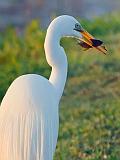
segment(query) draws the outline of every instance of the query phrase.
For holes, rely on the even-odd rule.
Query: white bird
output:
[[[53,160],[53,156],[55,151],[57,141],[59,125],[59,102],[61,98],[64,88],[66,80],[67,74],[67,58],[64,49],[60,45],[60,41],[61,37],[69,36],[85,41],[81,38],[85,37],[88,39],[88,43],[92,45],[92,42],[89,40],[93,37],[81,27],[80,23],[74,18],[70,16],[64,15],[56,18],[52,21],[48,28],[44,44],[46,59],[48,63],[52,68],[51,74],[49,80],[39,75],[31,74],[23,75],[14,80],[8,89],[2,101],[0,109],[0,160]]]

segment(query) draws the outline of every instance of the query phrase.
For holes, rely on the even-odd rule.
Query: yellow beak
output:
[[[88,45],[88,49],[91,48],[95,48],[105,54],[107,53],[107,49],[105,48],[106,47],[101,45],[103,42],[99,40],[96,40],[93,36],[83,29],[81,30],[80,31],[81,35],[82,33],[83,38],[79,39],[79,40]]]

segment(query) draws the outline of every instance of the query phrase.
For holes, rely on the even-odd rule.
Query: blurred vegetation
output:
[[[107,56],[100,54],[97,50],[93,49],[85,52],[79,47],[74,39],[69,39],[65,38],[61,40],[61,43],[65,49],[68,57],[69,65],[68,78],[63,97],[62,98],[60,110],[60,126],[59,137],[55,156],[55,160],[105,160],[103,159],[112,160],[120,160],[120,87],[120,26],[119,13],[113,13],[110,15],[106,15],[91,21],[89,20],[81,20],[81,24],[98,39],[102,39],[105,43],[108,49],[109,54]],[[15,78],[23,74],[32,73],[40,74],[48,78],[51,70],[47,63],[45,58],[43,45],[46,31],[42,30],[39,26],[38,21],[34,20],[26,28],[22,36],[18,36],[18,30],[10,27],[0,34],[0,99],[2,99],[8,87]]]

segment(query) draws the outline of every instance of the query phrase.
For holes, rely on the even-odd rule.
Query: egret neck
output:
[[[67,74],[67,70],[68,66],[67,57],[63,48],[63,47],[60,46],[60,42],[61,38],[65,35],[60,34],[60,28],[57,27],[57,28],[50,25],[47,31],[47,32],[44,45],[45,51],[46,59],[48,63],[52,68],[51,74],[49,80],[55,88],[58,100],[59,101],[62,95],[64,88],[66,80]]]

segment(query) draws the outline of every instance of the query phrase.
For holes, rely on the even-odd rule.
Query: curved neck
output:
[[[60,42],[61,36],[59,36],[55,30],[52,30],[48,28],[48,30],[46,36],[44,45],[45,51],[46,59],[48,63],[52,68],[51,74],[49,80],[51,84],[52,82],[52,84],[54,87],[55,88],[58,100],[59,101],[62,95],[64,88],[66,80],[67,74],[67,67],[68,63],[67,62],[67,58],[63,48],[60,46]]]

